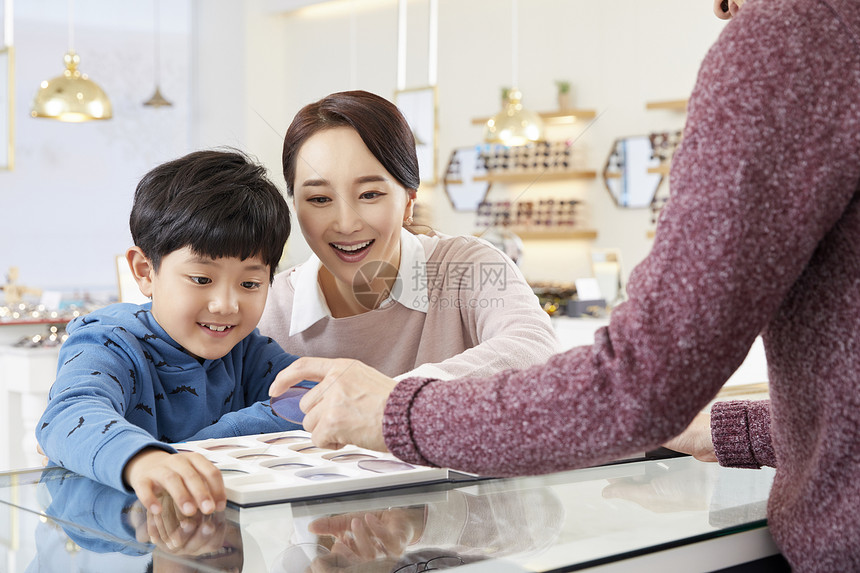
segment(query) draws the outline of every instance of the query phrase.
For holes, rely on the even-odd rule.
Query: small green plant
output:
[[[503,102],[507,102],[511,89],[510,87],[502,87],[501,90],[501,101]]]
[[[571,82],[564,80],[556,80],[555,83],[557,87],[559,94],[566,94],[570,92],[571,86]]]

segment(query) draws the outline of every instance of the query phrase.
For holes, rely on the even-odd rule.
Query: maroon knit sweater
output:
[[[674,158],[671,175],[672,196],[662,214],[652,252],[630,275],[628,301],[614,310],[609,326],[597,332],[593,346],[575,348],[531,369],[444,382],[413,378],[400,382],[387,402],[383,433],[390,450],[404,460],[492,475],[538,474],[597,464],[659,445],[682,431],[740,364],[758,333],[762,333],[768,358],[771,399],[770,427],[777,472],[768,509],[772,535],[797,571],[856,571],[860,569],[860,208],[860,0],[750,0],[727,26],[704,60],[691,101],[683,143]],[[756,455],[746,443],[736,459],[744,466]],[[736,433],[730,415],[722,435]]]

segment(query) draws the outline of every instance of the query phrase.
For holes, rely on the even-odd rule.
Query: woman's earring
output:
[[[410,216],[405,219],[403,223],[404,223],[404,226],[411,226],[413,223],[413,218]]]

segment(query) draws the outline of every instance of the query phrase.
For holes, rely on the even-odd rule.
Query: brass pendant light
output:
[[[159,0],[153,0],[154,10],[154,58],[155,80],[155,90],[152,96],[148,100],[143,103],[144,106],[157,108],[164,107],[169,107],[174,105],[162,95],[160,91],[160,27],[159,12],[158,8]]]
[[[524,108],[521,102],[522,94],[514,87],[509,92],[503,109],[493,117],[489,119],[485,128],[484,140],[488,143],[497,143],[509,146],[519,146],[544,139],[543,122],[538,114]]]
[[[484,132],[484,142],[512,146],[524,145],[531,142],[544,140],[544,127],[543,122],[539,115],[524,108],[522,104],[522,94],[517,88],[518,29],[517,22],[517,0],[512,0],[512,33],[511,37],[512,59],[512,87],[509,91],[501,111],[487,121]]]
[[[80,58],[71,46],[73,45],[72,0],[69,0],[69,50],[64,57],[65,69],[62,75],[42,82],[34,100],[31,112],[32,117],[48,118],[66,122],[81,122],[93,120],[108,119],[112,118],[112,108],[110,100],[100,86],[91,80],[78,69]]]

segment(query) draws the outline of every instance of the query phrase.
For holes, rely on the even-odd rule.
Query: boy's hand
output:
[[[163,510],[158,494],[165,493],[170,496],[183,515],[192,517],[198,510],[205,514],[224,510],[226,506],[226,495],[220,471],[202,455],[191,452],[183,452],[172,454],[158,448],[147,448],[135,455],[126,465],[123,472],[123,478],[135,492],[143,505],[152,513],[157,515]]]

